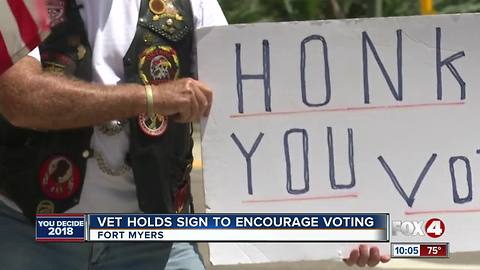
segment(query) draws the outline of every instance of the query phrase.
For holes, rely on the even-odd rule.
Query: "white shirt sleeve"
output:
[[[191,0],[191,3],[194,16],[194,23],[196,29],[203,27],[214,26],[227,25],[228,23],[217,0]]]
[[[28,55],[38,60],[39,62],[41,58],[40,55],[39,49],[37,46],[35,49],[31,51]]]

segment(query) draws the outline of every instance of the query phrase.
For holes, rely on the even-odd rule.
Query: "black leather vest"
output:
[[[16,203],[22,210],[25,216],[33,221],[36,213],[62,213],[79,203],[84,181],[87,159],[92,157],[90,146],[90,141],[93,131],[92,127],[62,131],[37,131],[14,127],[1,117],[0,122],[0,191]],[[189,173],[191,169],[193,142],[191,136],[191,125],[176,123],[166,118],[163,123],[167,123],[164,133],[156,137],[146,133],[142,128],[143,118],[135,117],[130,120],[130,150],[126,161],[132,168],[136,185],[137,196],[140,209],[148,213],[166,213],[185,212],[189,210],[191,202]],[[123,60],[125,73],[125,83],[156,84],[181,77],[191,76],[193,33],[193,16],[189,0],[142,0],[136,34]],[[58,73],[88,81],[92,81],[92,54],[79,10],[82,6],[77,6],[74,0],[58,1],[58,6],[51,6],[49,12],[53,29],[51,35],[40,47],[43,67],[45,71]]]

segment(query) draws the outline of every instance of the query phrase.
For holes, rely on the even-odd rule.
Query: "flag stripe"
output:
[[[3,40],[3,36],[0,31],[0,74],[1,74],[10,67],[13,63],[8,53],[7,47],[6,46],[4,38]]]
[[[20,51],[25,45],[20,35],[20,31],[15,18],[10,10],[10,8],[6,1],[0,1],[0,33],[2,33],[7,49],[8,53],[12,58],[17,55]]]
[[[14,15],[16,20],[19,27],[20,33],[23,40],[26,46],[32,51],[36,46],[36,45],[40,43],[40,39],[37,25],[25,4],[22,0],[7,0],[11,10]]]

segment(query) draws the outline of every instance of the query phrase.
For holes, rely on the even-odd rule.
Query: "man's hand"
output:
[[[385,263],[390,261],[390,256],[386,255],[380,255],[379,247],[373,246],[369,248],[367,245],[359,245],[359,248],[353,249],[350,253],[349,258],[344,259],[344,262],[349,266],[357,265],[358,266],[363,267],[367,265],[371,267],[375,266],[380,262]]]
[[[200,81],[189,78],[184,78],[154,86],[154,102],[155,112],[164,115],[173,115],[175,121],[182,122],[182,123],[191,122],[209,114],[212,102],[212,93],[211,89]]]
[[[137,84],[101,85],[42,72],[41,64],[34,58],[26,56],[6,72],[0,76],[0,113],[13,125],[18,127],[42,130],[60,130],[97,125],[113,119],[123,119],[137,116],[147,112],[145,87]],[[153,87],[154,107],[156,113],[173,116],[172,119],[181,122],[190,122],[208,114],[212,103],[212,91],[204,84],[193,79],[186,78],[160,84]]]

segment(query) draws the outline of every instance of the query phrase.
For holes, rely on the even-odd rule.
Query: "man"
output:
[[[202,82],[192,79],[193,53],[193,30],[198,27],[227,24],[217,1],[211,0],[51,0],[48,5],[53,34],[31,56],[22,60],[0,77],[0,106],[3,117],[0,122],[0,238],[0,265],[6,269],[203,269],[203,265],[194,245],[189,243],[128,243],[46,244],[36,244],[33,240],[34,229],[31,223],[37,213],[71,212],[76,213],[139,213],[187,213],[192,211],[189,174],[192,160],[191,151],[192,146],[190,122],[208,115],[212,100],[212,90]],[[362,246],[347,263],[377,264],[380,259],[378,251],[367,252]]]

